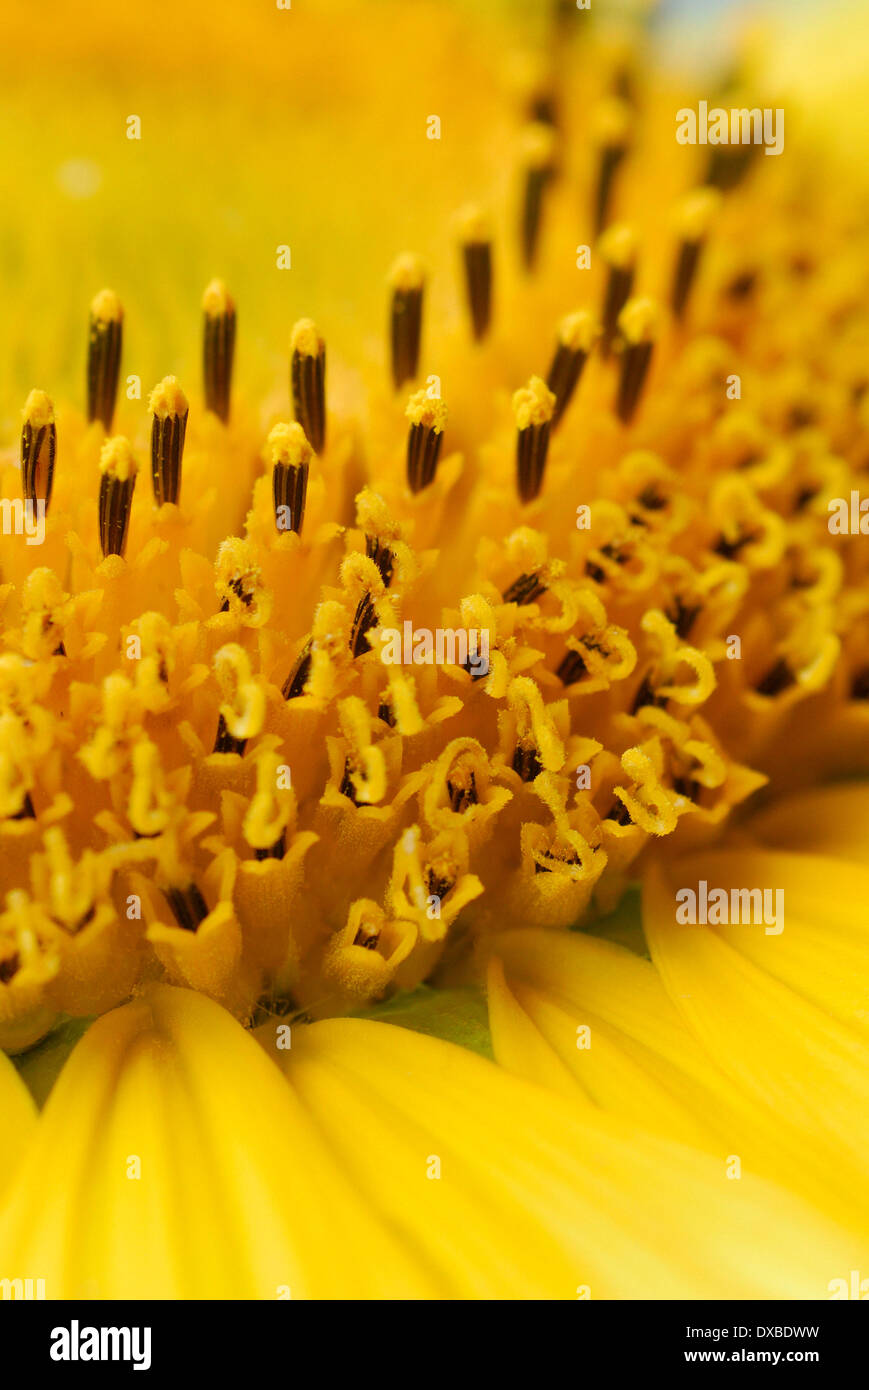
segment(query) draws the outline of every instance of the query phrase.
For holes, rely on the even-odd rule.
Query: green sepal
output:
[[[623,946],[640,956],[649,959],[649,952],[642,925],[641,888],[639,884],[631,884],[626,890],[615,910],[601,917],[574,927],[573,931],[581,931],[589,935],[606,939]]]
[[[403,1027],[459,1045],[489,1059],[494,1060],[485,995],[482,990],[472,987],[437,989],[422,985],[413,990],[400,992],[388,1000],[364,1011],[358,1016]]]
[[[45,1037],[25,1052],[14,1055],[11,1059],[32,1095],[38,1107],[42,1108],[63,1066],[72,1050],[93,1022],[92,1018],[67,1018],[56,1027]]]

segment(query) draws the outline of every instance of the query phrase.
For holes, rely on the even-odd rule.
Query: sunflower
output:
[[[54,287],[52,330],[10,339],[15,381],[38,364],[40,387],[23,381],[21,438],[0,457],[4,528],[0,678],[0,1099],[0,1280],[43,1279],[49,1297],[428,1298],[821,1297],[867,1257],[866,791],[823,784],[866,767],[869,597],[858,498],[868,439],[865,195],[843,198],[807,133],[782,160],[750,146],[681,147],[673,122],[686,97],[653,63],[646,6],[597,16],[558,3],[528,32],[498,9],[470,18],[440,6],[210,15],[207,39],[195,5],[157,9],[137,41],[137,113],[117,69],[133,38],[124,12],[47,34],[38,77],[17,75],[10,106],[26,112],[51,75],[108,62],[111,79],[70,112],[51,106],[29,152],[58,174],[13,245],[31,295],[57,196],[95,288],[85,332],[78,281]],[[725,898],[772,894],[775,917],[682,919],[678,903],[701,886]],[[719,94],[725,107],[753,107],[749,64]],[[144,187],[155,219],[148,239],[123,196]],[[86,343],[84,397],[67,367],[79,339]],[[379,90],[386,55],[419,64]],[[356,61],[335,64],[335,18]],[[330,258],[317,248],[327,224],[343,230]],[[23,41],[33,21],[13,4],[9,21]],[[198,336],[189,297],[204,280]],[[175,101],[200,59],[192,98]]]

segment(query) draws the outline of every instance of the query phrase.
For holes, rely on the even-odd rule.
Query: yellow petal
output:
[[[789,850],[824,854],[865,864],[869,861],[869,786],[862,781],[824,787],[777,801],[750,819],[750,828],[752,836],[769,845]]]
[[[603,1021],[584,1004],[565,999],[550,991],[511,980],[510,988],[498,970],[499,962],[493,962],[494,969],[490,967],[488,997],[493,1045],[496,1060],[513,1072],[568,1095],[563,1076],[566,1071],[574,1103],[581,1097],[610,1112],[678,1141],[721,1152],[722,1147],[704,1121],[704,1110],[683,1104],[661,1080],[662,1062]]]
[[[545,1039],[588,1096],[602,1109],[724,1156],[746,1132],[746,1105],[712,1060],[699,1053],[650,962],[621,946],[580,933],[543,932],[525,929],[500,934],[495,947],[524,1018]],[[502,1011],[490,977],[489,1009],[495,1059],[514,1071],[519,1058],[513,1033],[517,1023]],[[546,1079],[530,1065],[534,1054],[526,1046],[522,1074],[540,1082]],[[577,1046],[580,1027],[588,1027],[590,1048]]]
[[[392,1236],[374,1222],[296,1098],[253,1040],[223,1009],[194,992],[164,986],[97,1021],[72,1054],[47,1103],[0,1217],[0,1269],[39,1270],[49,1297],[148,1298],[262,1298],[320,1296],[397,1297],[431,1293],[432,1287]]]
[[[10,1060],[0,1051],[0,1114],[2,1121],[0,1132],[0,1195],[11,1180],[36,1121],[36,1108],[30,1093]]]
[[[773,1186],[748,1177],[729,1183],[722,1164],[602,1115],[578,1116],[573,1105],[453,1045],[381,1023],[343,1018],[294,1029],[292,1050],[279,1054],[280,1063],[343,1163],[351,1170],[358,1197],[400,1234],[454,1297],[575,1297],[585,1287],[592,1297],[821,1297],[853,1253],[849,1239]]]
[[[676,922],[675,886],[656,864],[649,868],[644,886],[644,924],[652,956],[669,996],[695,1039],[745,1095],[769,1111],[780,1128],[782,1144],[800,1155],[804,1191],[824,1195],[825,1207],[869,1230],[867,1186],[869,1143],[869,1049],[855,1032],[775,978],[726,941],[723,932],[703,925],[681,925]],[[704,860],[704,875],[713,887],[709,855]],[[679,886],[691,882],[680,869]],[[742,874],[742,885],[752,886],[750,878]]]
[[[747,848],[692,856],[679,861],[680,883],[691,884],[704,877],[709,885],[726,889],[764,887],[782,891],[782,917],[771,930],[749,923],[715,927],[718,936],[767,973],[869,1040],[869,927],[864,906],[869,899],[869,869],[821,855],[779,853]]]
[[[513,1074],[538,1083],[561,1094],[574,1104],[584,1100],[584,1092],[557,1051],[542,1034],[507,986],[501,961],[493,957],[488,970],[488,997],[489,1019],[496,1060]]]
[[[541,1055],[541,1043],[568,1069],[586,1096],[603,1110],[715,1154],[723,1165],[736,1155],[743,1168],[791,1188],[847,1224],[869,1231],[865,1200],[842,1188],[837,1170],[824,1166],[829,1146],[816,1150],[805,1130],[786,1123],[775,1101],[774,1072],[770,1072],[770,1095],[746,1085],[723,1065],[724,1043],[708,1048],[681,1011],[691,1000],[669,996],[654,965],[619,945],[582,934],[519,930],[501,934],[494,945],[509,984],[512,1013],[504,1003],[497,976],[490,976],[489,1003],[493,1047],[496,1059],[507,1068],[547,1086],[554,1086],[551,1059]],[[590,1048],[577,1048],[577,1027],[589,1027]],[[733,995],[732,1031],[738,1033],[740,1002]],[[682,996],[698,993],[683,983]],[[706,866],[712,857],[706,854],[697,860]]]

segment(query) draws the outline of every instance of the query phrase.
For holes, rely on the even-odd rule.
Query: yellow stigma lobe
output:
[[[220,719],[225,731],[223,737],[218,729],[218,744],[213,751],[242,753],[247,740],[255,736],[261,731],[265,715],[265,696],[263,688],[252,675],[249,657],[238,644],[230,643],[219,649],[214,658],[214,670],[224,698],[220,706]],[[225,746],[227,734],[233,746]]]
[[[23,409],[23,418],[35,431],[46,427],[54,422],[54,409],[53,400],[43,391],[33,388],[28,396]]]
[[[234,303],[227,290],[225,283],[220,278],[214,278],[208,285],[203,295],[202,307],[206,315],[211,318],[216,318],[232,313],[234,309]]]
[[[535,376],[530,379],[527,387],[521,388],[514,393],[512,404],[517,428],[522,432],[533,425],[542,425],[551,421],[556,401],[555,396],[540,377]]]
[[[674,221],[680,240],[673,275],[670,300],[672,310],[677,320],[684,316],[692,286],[697,274],[702,248],[711,224],[721,203],[721,194],[712,188],[700,188],[688,194],[678,205]]]
[[[633,266],[636,260],[638,248],[638,239],[635,230],[627,224],[616,224],[609,228],[600,239],[598,248],[601,256],[610,266],[624,270]]]
[[[173,416],[183,416],[188,412],[189,404],[186,395],[179,385],[176,376],[166,376],[152,391],[149,400],[149,411],[157,418],[161,420]]]
[[[631,108],[626,102],[616,98],[609,98],[598,105],[592,113],[591,126],[593,137],[601,146],[612,148],[626,146],[630,135],[633,118]]]
[[[443,431],[447,416],[446,408],[442,401],[430,398],[425,391],[419,391],[410,397],[405,413],[410,422],[407,445],[406,472],[408,484],[413,493],[419,493],[434,480],[442,443]]]
[[[325,343],[312,319],[305,318],[296,322],[291,337],[291,365],[290,382],[295,418],[302,427],[314,450],[320,454],[325,446],[326,423],[325,390]]]
[[[457,215],[457,223],[460,239],[463,244],[482,244],[492,240],[492,228],[490,219],[478,205],[466,205]]]
[[[633,229],[624,224],[616,224],[603,234],[599,242],[599,251],[608,268],[608,272],[602,311],[602,351],[604,358],[610,355],[615,339],[619,315],[629,300],[633,291],[637,250],[637,239]]]
[[[243,823],[243,835],[250,847],[261,852],[277,847],[289,822],[293,797],[289,789],[279,796],[281,760],[275,752],[263,752],[257,760],[256,777],[256,792],[252,798]],[[281,858],[283,854],[275,854],[270,857]]]
[[[412,425],[422,426],[439,434],[443,431],[448,415],[447,407],[441,400],[429,398],[425,390],[421,390],[410,397],[405,411],[405,415]]]
[[[542,226],[545,191],[554,173],[556,157],[556,137],[552,126],[542,122],[533,122],[524,128],[519,145],[525,173],[525,184],[520,217],[520,236],[523,265],[527,271],[532,271],[536,260]]]
[[[552,416],[552,429],[556,428],[569,404],[584,369],[585,364],[596,341],[601,337],[602,329],[595,315],[585,310],[566,315],[559,326],[558,340],[547,378],[547,385],[556,398]]]
[[[267,445],[270,464],[275,466],[282,465],[296,468],[308,465],[315,454],[301,425],[296,422],[275,424],[268,437]]]
[[[607,224],[614,189],[616,173],[628,149],[632,122],[632,111],[625,101],[613,98],[600,104],[592,114],[591,125],[592,137],[599,146],[599,167],[594,199],[594,231],[599,234]]]
[[[393,289],[404,292],[422,289],[425,278],[425,269],[421,258],[414,253],[402,253],[394,263],[389,273],[388,282]]]
[[[520,147],[523,160],[528,167],[540,170],[548,168],[553,164],[556,144],[556,135],[551,125],[541,122],[531,122],[522,130]]]
[[[316,455],[300,423],[293,422],[289,424],[279,423],[271,430],[267,443],[268,458],[272,468],[272,487],[276,527],[279,532],[291,531],[300,534],[303,523],[310,461]]]
[[[559,342],[573,352],[589,353],[601,332],[600,325],[595,315],[585,309],[567,315],[560,323],[558,333]]]
[[[39,499],[43,499],[47,510],[52,490],[57,441],[53,402],[44,391],[31,390],[24,407],[20,451],[22,486],[25,499],[33,503]]]
[[[513,398],[513,407],[517,428],[516,453],[516,475],[518,494],[524,504],[532,501],[540,495],[546,463],[551,426],[557,407],[557,398],[541,378],[535,376],[530,379],[528,386],[517,391]]]
[[[647,298],[636,298],[628,301],[618,318],[618,326],[622,348],[620,375],[615,404],[616,412],[623,424],[629,424],[635,414],[649,369],[654,345],[659,329],[659,310],[655,302]]]
[[[110,555],[122,557],[125,551],[137,470],[137,466],[128,442],[124,437],[116,436],[105,441],[101,451],[99,464],[101,476],[98,507],[100,543],[104,559]]]
[[[675,220],[676,231],[683,240],[692,243],[701,241],[706,235],[722,201],[721,194],[713,188],[704,187],[692,191],[683,198],[676,209]]]
[[[394,389],[399,390],[406,381],[412,380],[417,376],[421,341],[425,270],[419,257],[411,253],[399,257],[392,269],[389,279],[392,289],[390,315],[391,360]]]
[[[652,342],[657,338],[660,328],[660,315],[657,304],[651,299],[646,297],[638,297],[629,301],[619,316],[618,324],[620,333],[626,344],[631,346]]]
[[[122,436],[115,436],[105,441],[102,447],[99,462],[100,472],[105,475],[121,482],[125,482],[135,477],[137,472],[137,464],[134,458],[128,440]]]
[[[206,288],[203,298],[204,320],[203,349],[203,378],[206,409],[216,415],[225,426],[229,420],[233,362],[237,323],[234,303],[221,279],[214,279]]]
[[[323,348],[323,341],[313,320],[309,318],[302,318],[294,325],[291,336],[291,351],[305,357],[317,357]]]
[[[116,399],[122,350],[123,328],[123,312],[118,297],[111,290],[102,290],[92,301],[89,324],[87,372],[88,418],[90,422],[99,421],[108,435],[111,431]]]
[[[152,415],[151,448],[151,467],[154,498],[158,507],[167,502],[177,504],[180,489],[183,452],[189,408],[187,399],[174,376],[168,376],[155,387],[150,396],[149,407]]]
[[[93,299],[90,308],[90,313],[93,320],[105,323],[123,321],[123,310],[120,300],[116,293],[108,289],[103,289]]]

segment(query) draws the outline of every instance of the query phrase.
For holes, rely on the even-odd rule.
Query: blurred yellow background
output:
[[[470,198],[497,198],[513,169],[505,159],[505,88],[515,76],[511,55],[534,25],[504,26],[503,6],[446,4],[296,0],[288,12],[271,1],[150,0],[147,5],[83,3],[31,5],[30,0],[4,0],[0,49],[0,278],[0,427],[5,441],[17,425],[21,393],[36,383],[61,400],[82,398],[87,309],[92,295],[105,284],[118,291],[126,310],[123,374],[139,373],[145,390],[168,371],[199,383],[201,293],[211,276],[223,276],[237,300],[239,316],[238,380],[242,389],[258,391],[284,373],[290,326],[303,313],[321,321],[334,360],[355,361],[367,347],[380,352],[386,313],[385,276],[398,251],[413,249],[433,260],[456,256],[449,214]],[[276,269],[276,248],[291,246],[292,270]],[[442,139],[426,139],[426,118],[441,117]],[[141,118],[141,140],[126,138],[129,115]]]
[[[139,374],[145,391],[167,372],[199,387],[201,292],[213,275],[223,276],[238,302],[237,385],[251,398],[285,381],[289,327],[301,315],[314,316],[327,338],[331,364],[354,365],[385,356],[386,272],[399,251],[414,249],[445,273],[432,281],[428,312],[444,326],[460,317],[452,213],[470,199],[494,207],[506,224],[503,244],[513,251],[514,155],[523,106],[518,94],[553,7],[546,0],[296,0],[284,11],[272,0],[148,0],[148,4],[3,0],[0,39],[0,442],[13,442],[25,393],[35,384],[71,406],[82,401],[87,311],[92,294],[107,284],[118,292],[126,309],[123,375]],[[777,85],[802,84],[827,119],[826,137],[858,143],[860,56],[865,52],[866,8],[847,3],[835,13],[810,6],[786,18],[762,52]],[[594,0],[594,23],[604,22],[631,0]],[[720,7],[711,18],[709,58],[717,56],[725,26]],[[426,119],[435,113],[443,123],[441,140],[426,139]],[[278,246],[291,246],[292,270],[276,269]],[[141,119],[141,140],[127,139],[127,117]]]

